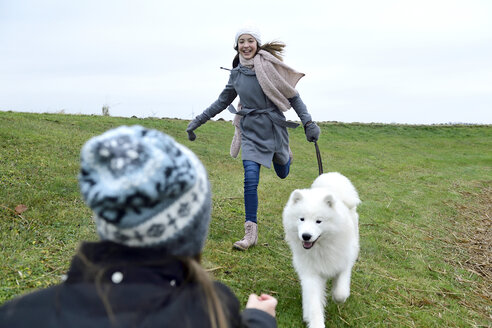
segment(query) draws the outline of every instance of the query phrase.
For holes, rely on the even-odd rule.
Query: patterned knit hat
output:
[[[149,130],[141,126],[122,126],[90,139],[83,147],[81,153],[81,170],[79,176],[80,189],[86,203],[93,210],[98,233],[103,240],[108,240],[129,246],[165,248],[166,253],[177,256],[193,256],[201,253],[207,235],[211,211],[211,193],[206,171],[200,161],[189,149],[178,143],[173,138],[156,130]]]
[[[238,40],[240,36],[244,34],[248,34],[254,37],[256,40],[259,47],[261,44],[261,36],[260,32],[256,27],[250,26],[246,26],[239,28],[237,32],[236,32],[234,49],[235,48],[238,46]]]

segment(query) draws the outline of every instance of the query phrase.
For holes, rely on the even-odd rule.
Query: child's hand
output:
[[[275,309],[278,302],[277,299],[270,295],[264,294],[262,294],[259,296],[255,294],[251,294],[246,305],[246,308],[253,308],[261,310],[275,317]]]

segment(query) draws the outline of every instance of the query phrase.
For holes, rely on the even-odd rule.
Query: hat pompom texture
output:
[[[88,141],[81,150],[81,167],[79,178],[80,190],[87,205],[93,210],[98,233],[103,240],[109,240],[129,246],[165,248],[167,253],[178,256],[192,256],[200,253],[205,241],[210,220],[211,200],[211,193],[206,171],[197,157],[186,147],[178,143],[171,137],[157,130],[151,130],[138,125],[130,127],[123,126],[109,131]]]

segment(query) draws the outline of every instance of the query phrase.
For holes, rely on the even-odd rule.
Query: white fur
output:
[[[327,280],[333,278],[332,299],[338,303],[343,303],[350,296],[350,282],[352,268],[358,256],[359,248],[358,215],[355,208],[360,204],[358,193],[350,181],[344,176],[336,172],[321,174],[313,183],[310,189],[297,189],[292,192],[283,212],[283,222],[286,240],[292,250],[294,267],[299,276],[302,289],[302,297],[303,317],[309,328],[325,327],[324,322],[324,309],[326,302],[326,294],[325,289]],[[303,245],[306,240],[309,248],[309,243],[315,241],[311,248],[306,249]]]

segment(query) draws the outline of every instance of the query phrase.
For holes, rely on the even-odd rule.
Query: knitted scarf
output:
[[[295,87],[297,83],[305,74],[296,71],[285,64],[270,53],[264,50],[259,50],[257,54],[251,59],[244,59],[241,55],[239,56],[241,65],[251,68],[255,71],[258,81],[264,93],[281,111],[287,111],[291,106],[288,98],[296,97],[297,93]]]

